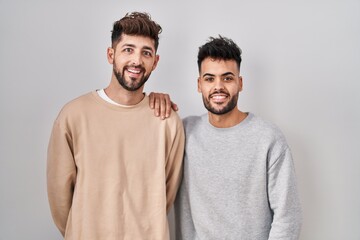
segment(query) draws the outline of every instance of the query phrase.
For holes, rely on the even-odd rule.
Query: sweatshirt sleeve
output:
[[[268,172],[268,190],[270,206],[273,212],[273,219],[269,236],[269,240],[295,240],[299,239],[301,227],[301,209],[300,202],[297,190],[295,171],[290,149],[287,147],[274,161],[270,161],[270,164]]]
[[[76,167],[73,155],[72,141],[70,134],[61,127],[58,120],[55,120],[48,147],[47,168],[47,186],[48,198],[53,219],[58,228],[63,236],[65,235],[65,230],[68,217],[72,203],[73,192],[76,178]]]
[[[175,229],[176,239],[180,240],[185,239],[192,239],[195,233],[194,225],[191,214],[191,209],[190,205],[188,192],[186,188],[186,186],[185,179],[184,178],[179,188],[179,192],[177,195],[175,202],[174,212],[175,214],[175,223],[176,227]]]
[[[182,170],[184,150],[185,140],[185,136],[183,126],[181,121],[179,121],[179,125],[176,130],[174,138],[172,142],[170,151],[167,158],[166,165],[166,197],[167,201],[166,208],[167,212],[169,211],[175,199],[180,183],[182,175]]]

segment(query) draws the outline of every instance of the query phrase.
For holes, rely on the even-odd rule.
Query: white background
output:
[[[198,48],[211,36],[223,35],[234,40],[243,49],[243,61],[241,71],[244,81],[244,89],[239,98],[239,108],[244,111],[250,111],[277,124],[283,131],[293,152],[304,214],[304,221],[301,240],[360,240],[360,140],[360,97],[358,93],[360,89],[360,0],[267,1],[263,0],[245,1],[228,0],[214,1],[179,1],[163,0],[141,1],[106,1],[0,0],[0,110],[1,114],[0,135],[0,240],[54,240],[62,239],[51,218],[46,195],[46,152],[52,124],[62,106],[71,99],[95,89],[106,87],[110,80],[111,68],[106,59],[106,49],[110,44],[110,36],[113,22],[129,11],[147,11],[163,28],[159,47],[160,63],[145,87],[147,92],[154,91],[168,92],[180,108],[180,117],[205,113],[200,95],[196,91],[197,68],[196,57]]]

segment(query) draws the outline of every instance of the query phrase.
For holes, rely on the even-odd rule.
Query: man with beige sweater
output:
[[[159,58],[157,51],[161,27],[145,13],[133,12],[115,22],[112,34],[112,46],[107,49],[108,62],[114,66],[110,83],[107,88],[91,92],[72,100],[63,107],[54,123],[48,149],[47,176],[49,202],[54,222],[66,240],[114,240],[169,239],[167,213],[173,202],[180,182],[185,137],[182,122],[175,111],[164,120],[154,117],[153,111],[149,106],[149,97],[143,93],[144,84],[157,65]]]

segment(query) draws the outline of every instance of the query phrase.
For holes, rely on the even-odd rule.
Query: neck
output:
[[[249,114],[240,111],[236,108],[233,109],[233,110],[225,114],[218,115],[210,112],[208,112],[208,117],[210,124],[211,124],[215,127],[220,128],[227,128],[232,127],[238,124],[244,120],[247,116]]]
[[[108,97],[112,100],[122,105],[135,105],[142,101],[145,95],[144,96],[143,90],[144,86],[135,91],[129,91],[125,89],[118,83],[117,79],[112,78],[112,79],[108,87],[104,89],[105,92]]]

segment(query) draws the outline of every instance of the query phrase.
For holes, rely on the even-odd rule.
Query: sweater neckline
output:
[[[225,128],[219,128],[214,126],[209,122],[208,115],[207,113],[202,116],[201,119],[201,120],[205,122],[206,128],[211,131],[221,132],[225,132],[232,131],[243,128],[247,125],[248,125],[251,120],[254,116],[251,112],[246,112],[247,114],[246,118],[244,119],[239,123],[231,127]]]
[[[149,107],[149,100],[147,95],[145,92],[144,95],[145,95],[143,99],[138,103],[134,105],[117,105],[110,103],[102,98],[101,98],[97,92],[97,90],[95,90],[90,93],[96,102],[108,108],[119,111],[133,111],[139,109],[141,109],[145,107]]]

